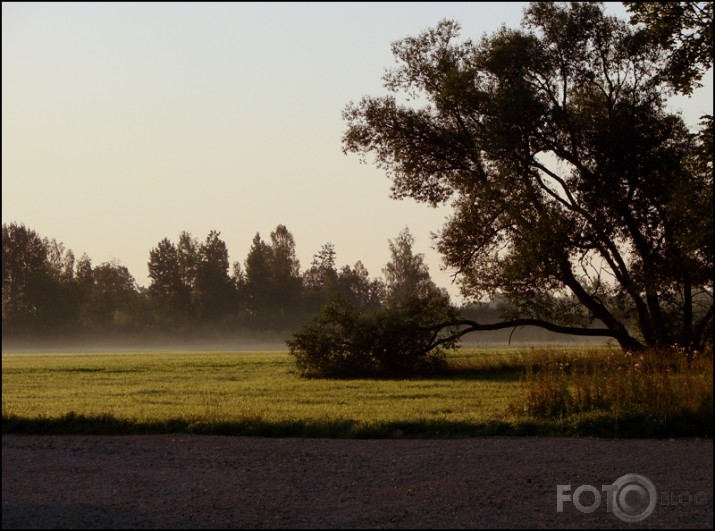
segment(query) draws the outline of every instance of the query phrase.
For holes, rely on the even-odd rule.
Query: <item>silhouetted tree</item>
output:
[[[77,263],[76,270],[76,279],[79,284],[86,285],[91,285],[93,282],[93,272],[92,261],[90,257],[84,252],[80,259]]]
[[[179,255],[176,247],[169,239],[165,238],[159,242],[156,248],[151,249],[148,266],[151,283],[148,290],[152,306],[162,324],[174,328],[183,324],[189,313],[188,309],[191,295],[189,286],[185,282],[179,260]]]
[[[390,260],[383,269],[386,281],[387,298],[390,303],[397,303],[412,296],[423,298],[429,297],[433,292],[439,290],[430,277],[428,266],[424,261],[424,254],[413,254],[414,238],[406,227],[395,239],[389,240]]]
[[[245,261],[245,269],[237,271],[235,275],[241,285],[241,298],[245,303],[250,326],[267,329],[280,330],[295,326],[300,320],[301,301],[303,288],[299,262],[296,255],[294,236],[284,225],[278,225],[270,236],[270,243],[265,243],[257,232]]]
[[[66,249],[63,243],[55,240],[54,238],[50,239],[45,238],[44,241],[47,251],[47,259],[50,276],[59,282],[70,284],[74,282],[75,262],[75,257],[72,249]]]
[[[196,284],[198,264],[200,260],[199,251],[199,241],[186,231],[182,231],[177,245],[177,251],[180,275],[183,284],[193,293]]]
[[[88,261],[81,260],[82,264],[81,273],[78,269],[78,281],[84,284],[86,290],[86,297],[83,301],[85,305],[82,318],[85,326],[89,329],[97,332],[120,331],[135,331],[144,326],[136,310],[139,305],[139,295],[135,280],[127,268],[116,261],[105,262],[91,269],[91,277],[86,268],[92,264]]]
[[[255,323],[264,319],[268,312],[270,295],[271,295],[270,280],[271,275],[270,266],[270,249],[257,232],[245,260],[245,283],[244,288],[245,292],[246,308],[250,319]]]
[[[696,307],[693,291],[712,293],[712,245],[687,228],[693,219],[712,227],[712,170],[703,173],[687,161],[703,151],[698,136],[690,133],[680,116],[666,112],[667,89],[660,69],[670,52],[636,36],[630,25],[603,13],[602,4],[590,3],[532,3],[525,12],[522,30],[502,29],[478,42],[457,42],[459,24],[447,20],[416,37],[400,40],[392,48],[399,65],[384,76],[389,96],[364,98],[347,106],[343,115],[349,125],[343,139],[344,152],[375,155],[376,165],[389,171],[394,198],[410,197],[432,205],[451,203],[455,211],[438,237],[438,247],[447,265],[456,268],[464,296],[479,300],[502,292],[516,301],[528,301],[544,294],[572,294],[592,319],[601,320],[605,329],[568,326],[552,307],[526,318],[486,326],[470,320],[461,321],[462,333],[531,324],[560,333],[612,337],[625,349],[678,343],[694,350],[701,347],[712,325],[712,295],[708,306]],[[627,297],[637,321],[625,322],[610,303],[619,297]]]
[[[376,310],[382,306],[386,297],[385,293],[386,289],[384,283],[379,279],[370,279],[368,271],[361,261],[357,261],[353,268],[347,265],[339,270],[337,280],[338,290],[341,296],[347,301],[362,310]]]
[[[336,267],[336,254],[333,243],[328,242],[322,246],[320,250],[314,255],[310,268],[304,272],[303,276],[304,294],[304,304],[307,314],[312,315],[316,313],[320,308],[338,292],[338,273]]]
[[[234,308],[234,314],[240,314],[246,304],[245,297],[246,276],[239,261],[234,261],[232,265],[232,272],[231,277],[236,293],[236,308]]]
[[[47,273],[36,286],[38,305],[38,333],[64,334],[76,332],[79,324],[79,294],[75,279],[75,259],[73,251],[65,248],[64,244],[54,239],[44,238],[44,243],[47,250]]]
[[[198,250],[199,259],[196,269],[195,298],[200,316],[204,319],[212,321],[218,321],[227,316],[233,305],[235,297],[235,286],[229,275],[229,267],[228,250],[225,243],[220,238],[220,232],[212,230]]]
[[[33,284],[37,283],[39,277],[47,274],[47,250],[40,236],[34,231],[21,224],[12,223],[2,225],[2,306],[3,334],[14,334],[24,327],[35,322],[37,315],[37,301],[33,299]]]
[[[28,228],[23,224],[12,223],[2,225],[2,313],[3,335],[13,336],[34,331],[41,326],[42,318],[46,317],[48,300],[46,296],[47,290],[54,291],[53,280],[50,274],[47,244],[35,231]]]
[[[275,231],[271,233],[271,244],[269,250],[269,263],[270,281],[269,305],[274,318],[284,326],[295,324],[296,319],[302,293],[302,279],[300,273],[300,263],[296,256],[294,237],[284,225],[278,225]]]

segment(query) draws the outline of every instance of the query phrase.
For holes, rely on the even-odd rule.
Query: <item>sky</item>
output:
[[[390,182],[383,171],[341,152],[341,139],[346,127],[340,113],[349,102],[386,93],[381,79],[386,69],[396,65],[390,50],[391,42],[417,35],[446,17],[461,23],[463,37],[476,39],[505,25],[517,28],[526,2],[313,3],[2,3],[2,223],[21,222],[44,237],[57,239],[79,257],[85,252],[95,265],[115,259],[127,267],[140,285],[148,287],[148,254],[164,237],[176,242],[183,230],[203,241],[211,230],[219,230],[233,260],[243,263],[257,231],[267,242],[278,223],[292,231],[302,269],[309,268],[313,255],[328,241],[335,246],[338,267],[362,260],[372,277],[380,276],[389,256],[388,242],[407,226],[415,237],[415,252],[423,253],[435,282],[457,296],[450,271],[443,271],[431,234],[440,229],[451,210],[390,198]],[[712,109],[712,69],[696,96],[675,101],[690,123]],[[607,3],[607,12],[627,18],[621,3]]]

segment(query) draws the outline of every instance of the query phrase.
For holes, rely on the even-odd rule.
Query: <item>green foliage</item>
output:
[[[340,298],[362,310],[374,310],[382,307],[385,299],[385,286],[381,279],[370,279],[369,274],[362,262],[358,261],[352,268],[348,265],[344,266],[338,270],[336,266],[336,252],[333,244],[329,242],[322,246],[319,252],[314,255],[310,268],[303,273],[303,311],[310,316],[317,314],[323,306],[333,299]]]
[[[335,262],[336,256],[334,245],[329,242],[322,246],[320,250],[314,254],[310,269],[306,270],[303,276],[303,281],[305,293],[305,299],[304,303],[308,312],[314,314],[318,312],[323,305],[333,298],[337,296],[339,292],[338,285],[338,273]]]
[[[296,256],[294,236],[284,225],[278,225],[271,235],[271,243],[265,243],[257,232],[245,261],[245,274],[240,289],[239,297],[244,307],[244,314],[252,325],[258,327],[293,328],[298,319],[304,280],[300,277],[300,263]]]
[[[194,298],[199,317],[206,321],[216,321],[228,314],[235,299],[233,291],[235,286],[229,275],[229,267],[228,250],[224,241],[220,239],[220,231],[211,231],[207,236],[205,242],[199,247]]]
[[[3,336],[7,333],[12,334],[25,327],[34,323],[38,320],[37,310],[40,305],[39,298],[50,280],[48,268],[48,251],[46,245],[37,233],[21,224],[12,223],[2,225],[2,302]]]
[[[141,298],[137,290],[136,281],[127,268],[116,261],[103,263],[93,268],[90,282],[86,286],[87,292],[81,303],[82,322],[87,329],[100,332],[132,330],[142,326]]]
[[[156,247],[150,251],[150,259],[148,265],[150,280],[149,295],[152,300],[157,321],[164,327],[176,327],[183,325],[189,313],[190,289],[183,279],[176,246],[165,237]]]
[[[389,241],[390,259],[383,270],[385,276],[388,301],[401,301],[411,297],[427,298],[438,289],[430,277],[429,271],[422,254],[413,254],[413,246],[415,241],[408,228],[404,228],[397,237]]]
[[[447,298],[436,292],[429,297],[410,297],[381,310],[373,311],[363,311],[340,299],[329,302],[316,317],[287,343],[301,373],[309,376],[340,377],[393,376],[433,372],[444,367],[444,349],[454,348],[458,337],[452,337],[454,330],[438,325],[455,319],[455,313]]]

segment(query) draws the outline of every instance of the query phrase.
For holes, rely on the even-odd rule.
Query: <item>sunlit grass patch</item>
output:
[[[307,426],[351,426],[349,431],[358,434],[363,430],[379,432],[381,426],[397,423],[427,424],[431,422],[478,423],[501,416],[507,405],[509,394],[517,392],[518,378],[498,382],[476,378],[432,378],[361,380],[306,379],[298,376],[292,357],[286,352],[236,353],[187,353],[88,355],[3,355],[3,430],[9,419],[63,419],[71,412],[69,419],[76,423],[79,418],[113,419],[118,423],[125,422],[154,427],[176,424],[187,426],[230,424],[234,426],[271,425],[287,427],[299,423],[303,432]]]
[[[300,377],[289,352],[135,353],[63,355],[3,354],[2,416],[4,433],[162,433],[175,431],[243,435],[329,437],[463,437],[481,435],[602,435],[708,436],[712,431],[712,390],[708,409],[706,386],[712,387],[712,361],[697,361],[704,364],[697,374],[684,373],[681,366],[664,380],[663,371],[640,380],[612,363],[620,352],[605,349],[566,349],[543,350],[467,349],[449,352],[447,369],[442,374],[421,377],[368,379],[324,379]],[[700,413],[709,411],[710,424],[702,425],[702,415],[693,422],[675,414],[655,414],[647,408],[630,408],[643,393],[663,393],[668,388],[680,398],[691,392],[694,401],[706,399]],[[607,391],[619,407],[596,407],[604,394],[597,389],[600,381],[623,382]],[[658,402],[649,397],[644,404]]]

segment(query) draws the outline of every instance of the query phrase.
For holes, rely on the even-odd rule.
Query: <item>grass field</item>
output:
[[[458,437],[495,434],[514,435],[579,435],[632,436],[709,435],[677,428],[677,433],[669,433],[667,427],[643,433],[637,419],[598,414],[541,418],[519,414],[519,406],[528,394],[523,382],[526,360],[533,358],[534,352],[510,350],[462,350],[449,354],[450,371],[438,376],[399,379],[347,380],[308,379],[298,376],[293,359],[287,352],[118,353],[108,354],[3,354],[2,359],[2,433],[135,433],[186,432],[275,436],[366,437]],[[571,350],[569,356],[605,357],[607,350]]]

